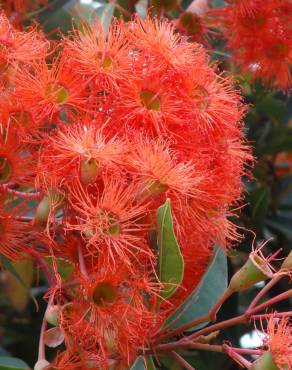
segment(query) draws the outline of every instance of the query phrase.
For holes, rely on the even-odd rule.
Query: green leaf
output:
[[[7,357],[0,357],[0,370],[28,370],[29,368],[29,366],[23,361],[17,358]]]
[[[255,154],[259,156],[262,155],[274,155],[278,153],[287,151],[288,152],[292,152],[292,128],[285,126],[274,126],[271,127],[260,146],[256,148]]]
[[[281,120],[287,112],[287,107],[284,101],[281,100],[273,96],[273,94],[268,94],[270,95],[265,95],[263,98],[256,102],[256,107],[257,111],[272,119]]]
[[[145,19],[147,17],[148,7],[149,5],[149,1],[147,0],[138,0],[135,5],[136,11],[140,18]]]
[[[5,255],[1,254],[0,255],[0,261],[7,271],[9,271],[16,279],[27,291],[29,295],[32,299],[33,300],[36,307],[38,310],[38,304],[34,296],[31,294],[30,289],[27,285],[23,280],[22,278],[8,258]]]
[[[155,363],[154,365],[153,359],[151,356],[147,356],[146,359],[146,369],[144,364],[143,357],[141,356],[139,356],[134,363],[131,368],[131,370],[156,370]]]
[[[176,322],[172,324],[172,328],[177,328],[192,321],[197,318],[207,313],[212,308],[219,298],[227,288],[227,278],[228,274],[227,267],[227,258],[224,252],[219,248],[215,248],[215,254],[210,264],[199,285],[188,298],[171,316],[165,323],[164,325],[166,325],[177,318]],[[207,323],[196,326],[195,328],[199,328],[206,325]],[[185,308],[185,313],[181,313]],[[188,330],[195,330],[192,328]]]
[[[27,305],[30,297],[30,289],[32,285],[33,281],[34,273],[34,264],[32,260],[22,260],[20,261],[16,261],[10,262],[14,269],[18,274],[23,283],[20,282],[11,272],[7,271],[6,276],[4,283],[4,290],[12,306],[19,312],[23,311]]]
[[[108,32],[109,26],[114,13],[115,8],[115,4],[113,3],[108,3],[106,4],[101,6],[97,8],[93,14],[94,15],[96,15],[99,19],[99,20],[102,25],[105,32],[106,33]],[[92,18],[92,21],[94,21],[94,18]]]
[[[57,39],[60,37],[58,31],[60,31],[64,34],[68,34],[68,33],[72,28],[72,18],[68,10],[64,8],[60,8],[46,19],[44,25],[44,29],[45,33],[51,33],[53,37]]]
[[[63,280],[68,280],[73,270],[73,263],[63,258],[57,258],[53,259],[53,258],[49,256],[45,258],[48,263],[51,270],[53,270],[53,260],[54,260],[57,266],[57,270],[59,274]]]
[[[1,254],[0,253],[0,258],[1,262],[6,269],[8,271],[15,277],[22,286],[26,287],[26,286],[21,277],[14,267],[12,263],[10,261],[5,255]]]
[[[177,289],[183,279],[184,271],[184,261],[176,238],[174,233],[170,199],[167,199],[164,205],[160,206],[157,211],[158,235],[159,263],[159,278],[162,283],[166,283],[164,290],[161,294],[164,298],[170,297]]]
[[[225,6],[224,0],[214,0],[212,4],[214,8],[220,8]]]
[[[281,217],[283,216],[278,216],[270,219],[267,219],[266,222],[265,222],[268,227],[282,234],[283,235],[290,241],[292,240],[292,226],[291,228],[292,223],[291,218]]]
[[[252,220],[255,227],[259,230],[263,227],[265,219],[266,216],[269,209],[270,201],[271,203],[271,198],[270,189],[267,187],[260,187],[255,189],[250,193],[249,197],[251,202],[252,210]]]

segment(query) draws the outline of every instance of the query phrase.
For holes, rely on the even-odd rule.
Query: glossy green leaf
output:
[[[292,240],[292,222],[291,218],[281,217],[282,216],[277,216],[266,220],[266,225],[273,230],[274,230],[280,233],[284,236],[290,241]]]
[[[146,356],[143,361],[143,357],[141,356],[139,356],[134,363],[131,368],[131,370],[156,370],[156,369],[152,356]],[[146,367],[144,362],[146,358]]]
[[[73,263],[63,258],[55,258],[55,262],[57,267],[57,270],[62,279],[65,280],[69,279],[71,274],[73,270]],[[51,257],[46,257],[46,259],[48,263],[51,270],[53,270],[53,258]]]
[[[145,19],[147,15],[148,10],[149,2],[148,0],[138,0],[135,5],[136,11],[140,18]]]
[[[213,0],[212,4],[214,8],[220,8],[225,6],[224,0]]]
[[[287,111],[287,107],[285,103],[281,100],[273,96],[273,94],[268,94],[263,97],[258,101],[256,103],[256,107],[257,111],[270,118],[279,120],[283,118],[283,117]]]
[[[1,254],[0,255],[0,259],[2,264],[5,268],[8,271],[17,279],[19,283],[26,287],[25,283],[24,282],[19,274],[14,267],[12,263],[5,255]]]
[[[207,313],[212,308],[219,298],[227,288],[227,279],[228,275],[227,266],[227,258],[224,252],[220,248],[216,248],[214,256],[210,264],[199,285],[188,298],[174,313],[166,322],[165,325],[166,325],[175,319],[177,319],[172,325],[173,328],[177,328],[192,321],[193,320]],[[194,327],[198,328],[206,325],[206,323]],[[188,329],[193,330],[194,328]]]
[[[29,300],[30,296],[30,289],[32,285],[34,274],[34,264],[32,260],[22,260],[20,261],[12,261],[11,264],[15,270],[18,274],[23,283],[20,282],[12,273],[7,271],[4,283],[4,290],[8,299],[11,304],[16,310],[20,312],[24,310]]]
[[[10,357],[0,357],[0,370],[28,370],[29,368],[29,366],[23,361],[19,359]]]
[[[255,189],[250,193],[250,198],[252,209],[252,219],[253,223],[258,230],[262,228],[264,224],[265,218],[267,214],[271,200],[270,189],[267,187],[259,187]]]
[[[184,260],[174,232],[172,215],[171,212],[171,204],[170,199],[167,199],[164,205],[159,207],[157,213],[158,235],[159,264],[159,270],[158,272],[160,281],[165,284],[164,291],[160,294],[165,298],[170,297],[177,289],[183,279],[184,271]]]
[[[93,20],[94,22],[94,15],[96,15],[99,19],[99,20],[102,25],[105,32],[107,33],[108,29],[114,13],[115,8],[115,4],[113,3],[108,3],[106,4],[101,6],[97,8],[93,14],[92,22]]]
[[[35,298],[31,293],[30,289],[27,285],[23,280],[21,276],[15,268],[11,262],[5,255],[1,254],[0,255],[0,261],[1,263],[5,268],[8,271],[13,275],[23,288],[25,288],[30,296],[34,302],[37,308],[38,308],[38,304]]]

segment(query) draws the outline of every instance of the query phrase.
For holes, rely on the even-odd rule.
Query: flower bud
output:
[[[45,313],[45,318],[47,322],[54,326],[57,326],[59,322],[59,311],[60,307],[56,305],[52,305],[50,306],[49,306]]]
[[[278,368],[275,363],[270,352],[271,351],[267,351],[257,359],[252,365],[251,370],[278,370]]]
[[[255,284],[259,282],[264,281],[273,277],[273,272],[269,266],[268,262],[261,256],[256,252],[252,252],[249,257],[249,258],[241,269],[237,271],[230,281],[229,287],[233,292],[243,291],[249,288]]]
[[[35,219],[35,224],[39,225],[44,224],[47,222],[49,216],[50,210],[50,203],[49,198],[48,196],[44,196],[38,205],[36,212]]]
[[[142,199],[155,198],[165,192],[168,188],[168,186],[163,184],[158,181],[153,181],[153,179],[146,177],[145,177],[141,184],[140,188],[138,190],[138,194],[137,199]]]
[[[82,184],[87,185],[94,182],[100,173],[100,167],[97,161],[93,158],[89,158],[91,159],[85,159],[81,161],[81,169],[80,167],[81,174],[80,172],[80,177]]]
[[[34,367],[34,370],[44,370],[49,369],[49,368],[51,364],[47,361],[44,359],[40,359],[42,360],[38,360]]]
[[[36,210],[35,218],[34,223],[37,227],[42,228],[40,229],[45,228],[45,226],[49,218],[51,212],[54,211],[58,210],[62,205],[64,200],[64,196],[60,193],[55,191],[50,190],[52,191],[49,191],[48,195],[44,196],[40,202]]]

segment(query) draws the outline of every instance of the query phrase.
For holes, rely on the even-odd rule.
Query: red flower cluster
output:
[[[244,165],[251,157],[243,139],[241,120],[245,109],[231,79],[220,74],[211,66],[204,50],[200,45],[188,42],[178,35],[167,21],[135,19],[127,24],[117,20],[111,23],[107,37],[99,23],[76,30],[62,41],[61,51],[53,58],[42,35],[33,30],[25,33],[15,30],[2,14],[0,18],[1,39],[1,87],[0,109],[1,115],[0,180],[3,190],[1,208],[6,205],[12,194],[19,195],[19,184],[29,190],[34,185],[38,193],[25,195],[39,200],[32,223],[27,215],[17,217],[9,207],[4,211],[10,215],[0,218],[1,252],[10,258],[21,258],[24,253],[53,257],[56,283],[49,292],[50,306],[57,305],[59,309],[59,325],[64,335],[67,352],[58,355],[53,365],[54,369],[79,369],[89,368],[108,369],[113,365],[118,369],[126,367],[134,360],[138,350],[143,351],[153,333],[159,329],[166,317],[194,288],[204,272],[214,244],[226,247],[239,238],[234,226],[228,219],[231,209],[240,198],[242,190],[241,177],[245,172]],[[174,296],[161,304],[162,282],[157,278],[158,254],[152,239],[157,231],[156,210],[167,198],[171,200],[175,231],[185,262],[184,280]],[[56,266],[58,256],[72,263],[72,284],[63,284]]]
[[[290,0],[229,0],[229,5],[217,10],[213,13],[219,22],[221,30],[227,40],[227,46],[233,54],[235,63],[239,64],[243,71],[252,73],[252,78],[256,78],[260,77],[265,84],[280,88],[284,91],[290,90],[292,83],[291,69],[292,59],[292,4]]]
[[[47,0],[0,0],[0,9],[2,9],[9,18],[12,23],[17,26],[21,27],[21,23],[24,19],[28,20],[29,12],[37,12],[40,7],[42,6],[46,6],[48,2]]]

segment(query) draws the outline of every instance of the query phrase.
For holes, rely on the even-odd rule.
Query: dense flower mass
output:
[[[24,20],[28,20],[30,13],[36,13],[44,6],[48,6],[48,0],[0,0],[0,9],[4,10],[6,14],[14,25],[21,28],[21,22]]]
[[[266,350],[261,357],[260,356],[254,364],[252,369],[264,369],[264,366],[273,368],[281,370],[292,369],[292,328],[291,323],[288,317],[276,318],[276,312],[274,317],[274,314],[270,318],[267,323],[267,329],[265,330],[263,339]]]
[[[16,31],[2,13],[0,17],[0,29],[6,30],[0,37],[1,67],[6,72],[1,75],[0,109],[1,113],[0,183],[3,188],[1,207],[19,190],[35,188],[37,192],[25,194],[38,202],[33,220],[25,214],[18,217],[10,216],[0,219],[0,234],[4,234],[0,247],[1,253],[10,258],[18,257],[22,247],[24,253],[31,253],[25,242],[27,227],[35,240],[34,255],[65,259],[71,264],[73,284],[67,290],[54,266],[56,285],[49,291],[50,303],[59,307],[59,326],[65,338],[66,352],[59,354],[52,365],[54,369],[80,369],[89,368],[108,369],[113,366],[117,369],[127,368],[147,345],[152,334],[160,328],[164,320],[192,291],[204,273],[215,244],[227,248],[240,238],[229,218],[242,192],[241,176],[245,174],[245,164],[252,159],[243,138],[242,123],[245,108],[231,78],[219,73],[211,64],[202,46],[179,36],[169,21],[134,19],[126,24],[118,20],[111,23],[107,37],[98,22],[92,26],[86,25],[63,38],[58,55],[49,54],[49,43],[36,31]],[[174,295],[163,300],[164,283],[158,278],[158,253],[155,239],[158,231],[156,211],[170,198],[175,231],[185,263],[183,281]]]
[[[291,87],[292,81],[291,71],[292,55],[291,51],[292,47],[292,4],[290,0],[229,0],[227,6],[214,11],[214,15],[218,17],[221,30],[227,41],[227,46],[233,54],[234,60],[242,69],[246,73],[250,72],[253,78],[261,78],[264,84],[279,88],[284,91],[288,91]]]

